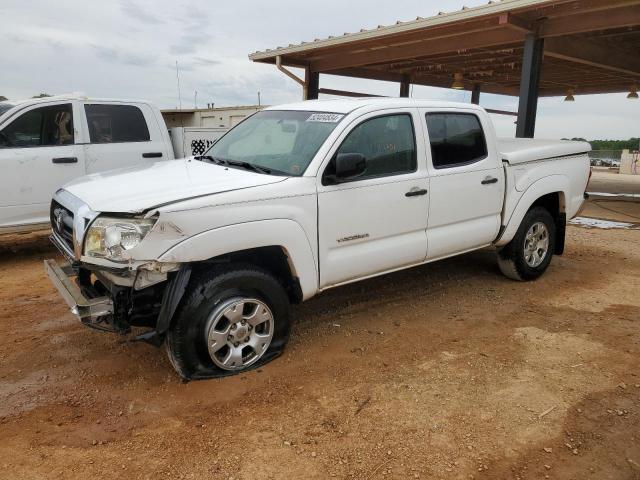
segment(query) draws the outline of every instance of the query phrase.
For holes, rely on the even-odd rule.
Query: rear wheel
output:
[[[250,265],[229,265],[196,275],[192,280],[177,312],[174,323],[167,335],[166,346],[170,362],[183,379],[200,379],[230,375],[251,369],[270,361],[282,353],[289,336],[289,326],[290,310],[288,297],[283,287],[270,273]]]
[[[511,242],[504,247],[498,254],[498,264],[503,274],[512,280],[524,281],[537,279],[545,272],[551,261],[556,240],[556,226],[553,218],[549,211],[542,207],[535,207],[527,212],[519,228]]]

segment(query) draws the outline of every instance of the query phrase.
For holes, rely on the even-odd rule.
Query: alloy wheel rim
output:
[[[525,261],[529,267],[535,268],[541,265],[547,256],[549,248],[549,231],[545,224],[541,222],[535,222],[529,229],[525,237],[524,244],[524,257]]]
[[[273,337],[274,327],[274,318],[270,308],[262,301],[252,298],[232,298],[221,303],[214,309],[207,320],[205,327],[205,337],[209,354],[214,364],[221,369],[230,371],[245,369],[258,361],[268,349]]]

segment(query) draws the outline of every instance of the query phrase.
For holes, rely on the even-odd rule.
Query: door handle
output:
[[[486,177],[481,183],[482,185],[486,185],[493,184],[498,182],[498,179],[496,178],[490,177]]]
[[[52,159],[52,163],[57,164],[65,164],[78,163],[78,158],[76,157],[60,157],[58,158],[54,158]]]
[[[428,190],[424,189],[416,189],[410,191],[405,194],[406,197],[410,197],[421,196],[426,195],[428,192]]]
[[[144,158],[159,158],[163,157],[163,154],[160,152],[150,152],[146,153],[143,153],[142,156]]]

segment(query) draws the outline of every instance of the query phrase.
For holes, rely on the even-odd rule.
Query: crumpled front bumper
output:
[[[55,260],[49,259],[44,261],[45,271],[52,282],[71,309],[71,312],[78,316],[83,323],[88,324],[92,323],[92,320],[114,313],[114,305],[111,298],[104,296],[93,298],[86,297],[76,283],[74,278],[77,274],[69,265],[59,266]]]

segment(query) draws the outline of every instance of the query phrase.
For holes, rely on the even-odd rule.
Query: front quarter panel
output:
[[[222,255],[243,250],[269,246],[279,246],[283,248],[289,262],[293,275],[299,279],[304,299],[308,299],[316,293],[318,286],[317,282],[318,274],[310,240],[297,222],[289,219],[270,219],[230,225],[203,232],[187,239],[169,250],[160,257],[160,262],[181,263],[202,261]]]

